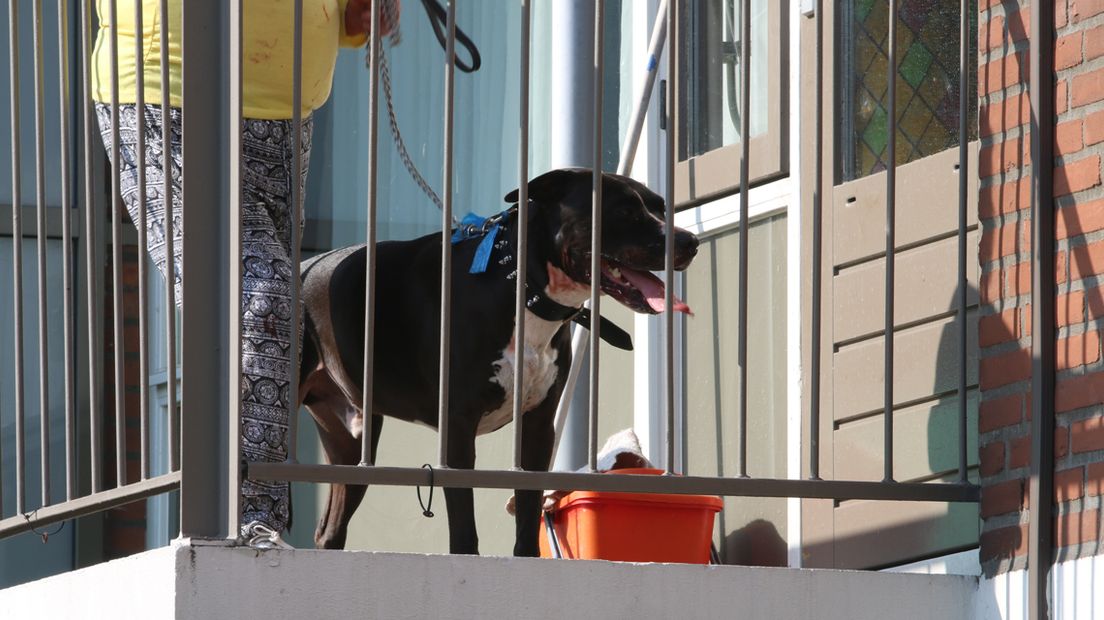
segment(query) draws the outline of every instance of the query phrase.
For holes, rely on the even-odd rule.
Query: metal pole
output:
[[[894,345],[895,227],[896,121],[896,80],[897,76],[896,47],[897,0],[889,0],[888,33],[888,62],[887,66],[888,96],[887,108],[888,120],[888,136],[887,143],[888,159],[886,175],[887,188],[886,217],[885,314],[884,355],[884,482],[893,482],[893,409]]]
[[[291,203],[291,244],[290,253],[292,280],[290,289],[291,297],[291,311],[288,369],[287,440],[287,462],[297,463],[298,417],[298,393],[301,309],[299,271],[300,261],[303,163],[302,158],[302,109],[303,19],[303,0],[294,0],[293,23],[293,45],[292,142],[293,152],[292,156]],[[364,421],[370,425],[370,416]]]
[[[360,465],[367,466],[375,461],[372,453],[373,429],[372,419],[374,396],[374,363],[376,252],[376,224],[378,197],[378,110],[379,66],[381,49],[380,22],[380,11],[373,11],[370,26],[370,58],[369,119],[368,134],[369,142],[368,165],[368,208],[366,230],[365,306],[364,351],[362,385],[362,407],[363,421]]]
[[[665,224],[667,233],[665,237],[665,343],[666,470],[668,474],[675,473],[675,431],[676,417],[674,363],[674,299],[673,295],[674,277],[674,254],[673,241],[675,198],[675,135],[678,119],[676,110],[678,106],[673,104],[677,99],[677,44],[676,35],[678,31],[678,0],[669,0],[667,8],[668,38],[667,46],[668,54],[666,124],[665,139],[666,161]]]
[[[87,287],[87,347],[89,374],[89,406],[88,413],[90,432],[90,487],[94,494],[102,489],[101,461],[102,415],[102,384],[96,380],[100,373],[102,351],[96,346],[101,297],[97,285],[100,265],[96,263],[96,222],[93,167],[92,162],[93,145],[92,128],[95,124],[91,88],[91,59],[94,35],[91,28],[91,0],[81,0],[81,41],[83,128],[84,176],[84,216],[85,232],[84,239]]]
[[[227,537],[234,538],[239,534],[241,523],[241,491],[243,479],[242,469],[237,465],[242,462],[241,447],[241,393],[237,382],[242,375],[241,301],[242,297],[242,212],[241,208],[242,166],[242,87],[243,78],[242,59],[242,0],[234,0],[229,6],[227,19],[228,23],[227,60],[224,64],[228,79],[228,94],[223,103],[228,110],[227,128],[228,158],[221,162],[227,172],[229,205],[225,241],[227,247],[228,281],[223,283],[222,290],[226,291],[225,306],[227,315],[225,375],[229,380],[229,388],[221,396],[227,404],[224,425],[227,431],[224,502],[221,508],[227,519],[225,530]],[[298,220],[292,222],[294,228]]]
[[[618,174],[629,176],[632,169],[639,140],[646,117],[648,104],[651,98],[657,74],[658,62],[663,50],[667,32],[667,8],[668,0],[661,0],[657,10],[657,17],[650,36],[649,53],[646,68],[646,74],[631,118],[629,122],[629,130],[621,149],[618,170]]]
[[[63,319],[64,364],[65,424],[66,500],[72,500],[77,493],[76,456],[75,448],[76,434],[74,375],[73,377],[75,345],[72,330],[73,293],[72,274],[72,210],[70,168],[71,149],[70,144],[70,130],[69,49],[68,3],[64,0],[58,0],[59,99],[60,151],[60,175],[62,239]]]
[[[445,78],[444,161],[441,257],[440,363],[439,368],[439,419],[438,423],[439,443],[439,467],[448,467],[449,382],[451,303],[451,283],[452,263],[451,240],[453,189],[453,142],[454,82],[456,11],[455,0],[448,0]]]
[[[741,128],[740,188],[739,267],[738,299],[740,320],[738,326],[738,357],[740,381],[739,404],[739,445],[737,474],[741,477],[747,477],[747,366],[748,302],[748,250],[749,238],[748,223],[749,211],[750,95],[750,32],[750,0],[742,0],[741,5],[741,57],[741,81],[740,94]]]
[[[16,513],[25,513],[25,450],[23,364],[23,327],[22,250],[22,219],[20,148],[20,112],[18,14],[18,0],[9,0],[9,51],[11,87],[10,91],[12,151],[12,185],[13,297],[15,389],[16,506]]]
[[[167,437],[169,457],[169,471],[176,471],[179,467],[179,443],[177,439],[178,415],[177,399],[176,324],[177,301],[176,296],[176,274],[174,230],[175,226],[174,188],[172,181],[171,124],[171,85],[167,54],[162,53],[160,58],[161,88],[162,157],[163,201],[166,211],[163,229],[166,249],[166,330],[167,406],[168,410]],[[169,50],[169,33],[170,29],[169,0],[160,0],[160,50]],[[240,279],[240,268],[230,264],[231,279]]]
[[[40,449],[40,485],[42,507],[50,504],[49,372],[47,314],[46,233],[45,160],[43,72],[42,61],[42,0],[35,0],[33,4],[33,14],[35,129],[36,222],[38,333]]]
[[[1055,324],[1056,289],[1055,284],[1055,216],[1053,194],[1053,175],[1055,122],[1054,47],[1054,0],[1035,0],[1031,5],[1030,66],[1029,94],[1031,107],[1032,251],[1032,381],[1031,458],[1029,494],[1030,519],[1028,549],[1028,609],[1031,620],[1049,618],[1047,589],[1053,556],[1054,516],[1054,411],[1056,359]]]
[[[809,475],[809,479],[819,480],[820,447],[819,443],[821,394],[822,282],[822,203],[823,181],[823,51],[824,21],[822,0],[817,0],[816,12],[815,65],[814,180],[812,215],[812,262],[810,346],[811,350],[810,369]]]
[[[600,303],[602,270],[601,266],[602,204],[602,135],[603,47],[603,25],[604,21],[603,6],[602,2],[595,2],[594,39],[593,106],[594,123],[593,127],[592,194],[591,282],[590,307],[591,311],[590,334],[590,394],[588,414],[588,466],[591,471],[596,470],[598,445],[598,409],[599,405]]]
[[[143,481],[149,477],[150,469],[149,430],[149,356],[147,332],[148,326],[147,254],[148,256],[146,169],[144,54],[145,48],[143,37],[135,36],[136,108],[136,165],[139,212],[137,225],[139,246],[138,259],[138,312],[140,403],[140,476]],[[135,23],[143,24],[143,0],[135,0]],[[171,204],[166,204],[166,217],[171,216]]]
[[[525,343],[527,255],[529,207],[528,202],[529,96],[530,77],[529,72],[530,50],[530,0],[521,0],[520,67],[519,92],[519,183],[516,273],[515,316],[515,348],[513,409],[514,431],[514,469],[522,469],[523,441],[523,389],[525,356],[526,350]]]
[[[114,387],[115,427],[116,485],[121,487],[126,484],[125,396],[123,323],[122,316],[122,235],[120,227],[122,216],[120,127],[118,57],[119,38],[117,28],[117,0],[109,0],[109,20],[112,25],[110,38],[111,116],[112,134],[111,157],[111,200],[112,270]]]
[[[967,228],[968,156],[968,111],[969,73],[968,69],[970,28],[969,24],[970,4],[969,0],[960,0],[960,11],[959,150],[959,210],[958,233],[958,314],[957,318],[959,370],[958,380],[959,430],[959,482],[968,483],[967,470],[968,453],[967,448],[967,324],[966,320],[968,279],[967,272]]]

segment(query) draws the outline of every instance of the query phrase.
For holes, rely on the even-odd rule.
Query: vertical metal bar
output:
[[[740,58],[741,66],[740,109],[741,113],[740,204],[740,233],[738,301],[740,320],[738,326],[738,354],[740,381],[739,404],[739,445],[737,474],[741,477],[747,477],[747,352],[748,318],[748,247],[749,239],[748,222],[749,202],[750,102],[750,38],[751,34],[750,14],[750,0],[741,0],[741,54]]]
[[[42,0],[35,0],[33,4],[33,15],[35,127],[36,246],[37,252],[37,277],[39,389],[40,451],[40,481],[41,501],[43,506],[49,505],[50,501],[49,371],[47,316],[46,229],[44,110],[44,85],[42,51]]]
[[[602,120],[604,59],[603,54],[603,30],[604,14],[602,2],[595,2],[593,100],[594,129],[593,140],[592,180],[593,189],[592,224],[590,319],[590,373],[588,421],[588,464],[590,471],[595,471],[597,464],[598,438],[598,410],[599,404],[600,304],[602,269],[601,264],[602,206]]]
[[[815,63],[814,180],[812,212],[811,301],[810,342],[811,355],[810,364],[810,412],[809,435],[809,479],[819,479],[820,443],[821,368],[822,286],[822,213],[823,171],[823,52],[824,20],[822,0],[817,0],[816,12]]]
[[[519,160],[518,181],[519,185],[516,265],[517,269],[515,303],[515,347],[513,411],[514,429],[514,469],[522,469],[523,439],[523,400],[524,362],[526,351],[525,341],[527,256],[528,228],[528,180],[529,118],[530,0],[521,0],[520,67],[519,92]]]
[[[97,287],[99,267],[96,262],[96,221],[92,156],[94,147],[93,127],[96,122],[94,118],[91,85],[91,59],[94,34],[92,30],[92,0],[81,0],[81,44],[84,172],[84,240],[87,287],[87,346],[89,377],[89,430],[90,487],[93,494],[102,490],[102,459],[101,450],[102,428],[102,384],[96,380],[102,363],[101,351],[97,345],[97,338],[100,296]]]
[[[143,37],[135,35],[136,107],[136,138],[137,182],[139,213],[137,225],[139,246],[138,259],[138,306],[140,422],[140,476],[142,480],[148,479],[150,470],[149,431],[149,359],[147,331],[148,319],[147,264],[148,245],[147,234],[146,148],[145,133],[144,60],[145,42]],[[143,24],[143,0],[135,0],[135,24]],[[166,206],[166,215],[171,214],[171,204]]]
[[[621,149],[617,173],[623,175],[630,175],[640,138],[657,76],[658,60],[662,54],[667,34],[667,0],[660,0],[655,23],[650,37],[645,79],[635,105],[632,116],[628,124],[628,131]]]
[[[667,11],[668,32],[667,37],[668,60],[666,97],[665,166],[666,191],[665,196],[665,225],[667,233],[665,237],[665,338],[664,349],[665,353],[666,459],[666,470],[668,474],[675,473],[675,433],[676,415],[675,399],[673,294],[674,274],[674,254],[673,239],[675,200],[674,186],[675,182],[675,135],[677,128],[677,85],[678,79],[677,66],[678,42],[677,35],[680,25],[678,17],[679,0],[668,0]]]
[[[242,471],[238,465],[241,461],[241,394],[236,382],[242,375],[241,301],[242,297],[242,221],[241,198],[243,101],[242,34],[242,0],[234,0],[229,3],[226,71],[228,80],[228,96],[223,103],[228,110],[227,139],[229,158],[223,162],[227,169],[229,201],[226,241],[228,248],[226,259],[229,269],[226,285],[227,349],[225,376],[233,378],[225,396],[227,406],[225,425],[227,432],[225,506],[227,536],[237,537],[241,523],[241,503]]]
[[[75,345],[72,330],[73,293],[72,274],[72,227],[70,122],[69,57],[69,43],[68,2],[64,0],[57,0],[58,18],[60,159],[60,190],[61,194],[63,319],[62,337],[64,344],[64,368],[63,373],[64,395],[66,484],[66,499],[71,501],[77,494],[76,458],[75,447],[76,426],[75,415],[74,361]]]
[[[368,164],[368,210],[366,228],[365,309],[364,351],[362,384],[362,408],[364,417],[362,428],[360,465],[367,466],[374,462],[372,451],[373,433],[374,367],[376,236],[376,222],[378,198],[378,115],[379,67],[382,39],[379,35],[380,25],[380,11],[373,10],[370,24],[369,55],[370,72],[368,137],[369,141]]]
[[[160,48],[162,52],[160,61],[162,148],[162,189],[165,218],[163,229],[166,258],[166,306],[166,358],[167,380],[166,392],[167,398],[167,437],[170,472],[179,469],[179,445],[177,439],[178,417],[177,397],[176,322],[177,303],[176,294],[176,271],[174,231],[175,225],[174,190],[172,175],[172,154],[171,81],[168,58],[170,23],[169,0],[160,0]],[[231,261],[231,278],[241,270]]]
[[[116,485],[123,486],[126,482],[125,399],[123,321],[122,316],[122,236],[120,223],[122,216],[120,127],[118,59],[119,37],[117,27],[117,0],[109,0],[109,20],[112,25],[110,40],[111,112],[112,124],[111,189],[112,282],[113,310],[115,435],[116,465]]]
[[[22,218],[20,147],[20,98],[19,77],[18,0],[9,0],[9,49],[11,90],[12,182],[13,298],[15,382],[16,511],[16,513],[25,513],[25,440],[24,417],[25,411],[23,377],[23,326],[22,249]]]
[[[959,482],[967,484],[967,397],[966,393],[967,379],[967,324],[966,320],[968,279],[967,272],[967,224],[968,158],[968,97],[969,21],[970,1],[960,0],[960,19],[959,142],[959,168],[958,275],[958,314],[957,318],[959,371],[958,378],[959,465],[958,470]]]
[[[1029,491],[1030,519],[1028,549],[1028,615],[1032,620],[1049,618],[1047,589],[1053,556],[1054,426],[1055,371],[1056,366],[1055,317],[1056,294],[1055,281],[1055,216],[1053,194],[1053,175],[1055,124],[1054,47],[1054,0],[1035,0],[1031,5],[1030,70],[1029,92],[1031,109],[1031,175],[1033,187],[1032,216],[1032,368],[1031,473]]]
[[[894,347],[895,225],[896,123],[896,81],[897,77],[896,42],[897,0],[889,0],[888,31],[887,95],[888,135],[887,142],[888,160],[886,174],[887,189],[886,212],[885,317],[884,354],[884,482],[893,481],[893,411]]]
[[[291,262],[292,284],[290,288],[292,313],[290,327],[288,404],[287,463],[297,463],[299,353],[300,349],[300,321],[301,313],[299,272],[301,239],[302,187],[302,121],[303,0],[294,0],[293,45],[293,71],[292,120],[293,140],[291,216]],[[370,414],[365,421],[366,425],[371,425]]]
[[[439,443],[439,467],[448,467],[449,386],[451,307],[451,289],[452,257],[450,237],[452,224],[454,85],[456,13],[455,0],[449,0],[447,14],[446,60],[445,71],[444,167],[443,192],[442,220],[440,338],[438,423]]]
[[[228,215],[240,213],[240,190],[236,174],[241,145],[233,136],[240,134],[240,111],[230,68],[237,63],[230,56],[237,39],[226,35],[240,10],[239,2],[183,2],[181,8],[183,99],[188,102],[182,128],[182,164],[183,230],[183,272],[187,274],[181,314],[183,372],[191,385],[205,387],[188,392],[180,417],[181,460],[180,513],[181,536],[189,537],[224,537],[230,525],[226,518],[235,508],[239,490],[234,484],[238,462],[229,463],[236,453],[238,434],[238,410],[231,410],[238,395],[237,382],[226,380],[234,370],[229,360],[239,357],[240,285],[228,273],[225,263],[240,261],[240,241],[231,237],[232,218]],[[211,452],[224,441],[228,449]]]

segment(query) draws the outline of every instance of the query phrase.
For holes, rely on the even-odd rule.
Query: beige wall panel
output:
[[[958,159],[957,149],[950,149],[939,154],[899,167],[897,174],[896,209],[896,242],[898,246],[908,246],[927,239],[956,231],[958,226],[958,173],[955,167]],[[833,192],[834,235],[831,239],[834,265],[844,265],[885,252],[886,179],[882,173],[837,186]],[[967,222],[977,223],[976,200],[968,200]],[[967,194],[971,197],[978,195],[976,175],[971,174]],[[969,147],[970,170],[976,170],[976,142]]]
[[[899,253],[895,262],[895,325],[912,324],[958,310],[958,237],[951,237]],[[833,281],[836,307],[833,316],[833,341],[837,343],[850,341],[882,332],[885,324],[885,260],[882,258],[840,271]],[[977,305],[977,261],[967,259],[967,304],[972,307]],[[967,248],[977,248],[977,235],[975,230],[967,235]]]
[[[634,417],[634,355],[632,351],[624,351],[611,346],[603,341],[600,351],[599,432],[599,449],[609,436],[621,430],[633,427]],[[612,321],[631,335],[634,335],[635,313],[608,297],[603,297],[600,308],[602,316]]]
[[[894,404],[913,402],[957,389],[958,379],[958,335],[955,317],[948,317],[930,323],[896,332],[894,352]],[[880,337],[841,348],[834,356],[834,369],[833,419],[840,421],[882,409],[884,394],[884,340]],[[977,380],[977,350],[976,329],[968,329],[967,356],[967,383],[972,386]],[[967,326],[976,324],[976,312],[968,312]]]
[[[951,396],[895,411],[894,424],[894,478],[900,481],[912,481],[957,471],[959,459],[959,412],[957,394]],[[833,434],[835,445],[834,475],[837,479],[877,481],[883,479],[884,429],[884,416],[878,415],[841,425]],[[967,392],[967,446],[976,446],[977,434],[977,391],[973,389]],[[977,465],[976,450],[968,450],[967,466]]]

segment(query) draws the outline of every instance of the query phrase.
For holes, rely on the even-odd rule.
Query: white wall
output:
[[[1051,573],[1050,590],[1054,603],[1051,613],[1052,620],[1081,620],[1104,619],[1104,556],[1098,555],[1056,564]],[[1026,569],[998,575],[995,579],[980,581],[976,607],[976,618],[1000,618],[1004,620],[1026,620],[1028,616],[1028,585]]]

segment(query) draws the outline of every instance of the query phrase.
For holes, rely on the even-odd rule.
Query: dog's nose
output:
[[[680,236],[680,252],[684,254],[689,258],[696,256],[699,245],[699,239],[694,234],[688,234]]]

